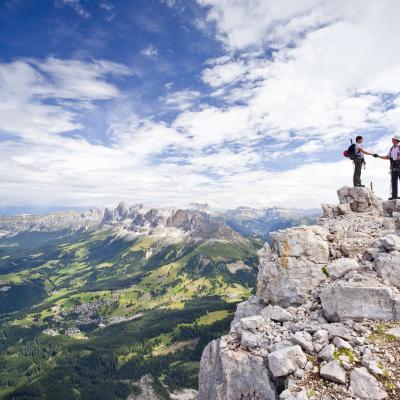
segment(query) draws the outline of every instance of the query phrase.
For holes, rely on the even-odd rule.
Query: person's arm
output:
[[[390,157],[388,156],[381,156],[377,155],[379,159],[380,158],[386,160],[390,160]]]
[[[361,147],[359,149],[361,153],[368,155],[369,155],[373,156],[374,154],[375,153],[371,153],[365,150]]]

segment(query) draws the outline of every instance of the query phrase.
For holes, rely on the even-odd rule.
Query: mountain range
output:
[[[265,242],[257,234],[261,226],[294,223],[296,214],[281,209],[257,210],[243,208],[228,212],[216,212],[203,205],[192,205],[189,209],[157,208],[121,203],[115,209],[67,210],[41,215],[0,216],[0,399],[113,399],[140,398],[141,380],[146,374],[152,374],[151,387],[162,398],[171,398],[178,389],[197,388],[198,361],[205,345],[228,330],[235,304],[254,293],[258,262],[257,252]],[[296,221],[313,218],[309,213],[298,217]]]

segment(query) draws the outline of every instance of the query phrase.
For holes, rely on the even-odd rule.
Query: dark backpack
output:
[[[351,140],[351,144],[348,148],[348,149],[343,152],[343,156],[349,158],[350,160],[354,160],[356,157],[356,146]]]

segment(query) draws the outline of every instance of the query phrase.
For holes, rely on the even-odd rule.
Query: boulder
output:
[[[269,354],[268,357],[269,368],[274,377],[285,376],[295,371],[300,368],[304,368],[307,362],[307,359],[300,346],[296,345],[294,346],[286,347],[280,350],[275,351]]]
[[[221,340],[214,340],[204,349],[200,364],[199,381],[199,390],[197,400],[224,400],[228,399],[233,400],[249,399],[270,400],[276,400],[276,393],[274,385],[270,378],[268,370],[265,365],[262,357],[255,356],[243,351],[234,351],[221,348]]]
[[[242,347],[247,348],[255,347],[259,344],[258,343],[256,335],[248,331],[243,331],[241,337],[241,345]]]
[[[321,302],[325,316],[330,321],[342,321],[347,319],[360,320],[365,318],[375,320],[396,320],[400,319],[400,297],[392,288],[384,286],[377,281],[373,280],[368,280],[364,281],[350,283],[340,281],[339,284],[332,284],[322,289],[320,295]]]
[[[372,375],[368,371],[365,367],[360,367],[353,370],[350,375],[350,391],[358,398],[365,400],[377,400],[386,399],[388,396],[381,383]]]
[[[261,311],[265,306],[265,305],[259,297],[255,296],[252,297],[246,301],[239,303],[236,309],[235,315],[234,317],[234,321],[239,321],[243,318],[251,317],[254,316],[259,315]]]
[[[346,186],[341,188],[337,192],[338,196],[341,204],[350,204],[351,210],[354,212],[373,212],[382,213],[382,200],[375,195],[372,190],[367,188],[357,187],[348,187]]]
[[[303,257],[315,263],[323,263],[328,261],[329,255],[329,247],[327,239],[329,233],[325,228],[315,225],[313,226],[302,226],[285,229],[271,234],[272,247],[279,257]]]
[[[327,279],[326,275],[321,271],[326,264],[316,264],[304,258],[286,257],[279,257],[274,260],[268,261],[264,259],[260,259],[259,271],[257,282],[257,294],[266,302],[270,302],[285,307],[292,305],[299,305],[303,303],[308,293]]]
[[[321,367],[320,371],[320,375],[324,378],[332,381],[337,383],[344,384],[346,383],[346,372],[344,368],[342,368],[338,362],[334,360],[333,360]]]
[[[334,260],[327,265],[326,270],[330,278],[334,280],[341,278],[349,272],[355,270],[359,270],[360,266],[357,260],[352,258],[340,258]]]
[[[375,263],[378,276],[380,276],[387,284],[395,286],[400,289],[400,255],[399,251],[394,253],[379,253],[376,257]]]
[[[314,348],[314,346],[312,342],[312,338],[310,334],[306,332],[296,332],[290,339],[290,341],[294,344],[298,345],[305,351],[309,353],[313,352]]]
[[[302,389],[301,391],[293,393],[290,389],[287,389],[280,394],[279,400],[308,400],[309,398],[307,394],[307,390],[306,389]]]
[[[395,327],[390,329],[385,333],[388,335],[392,336],[398,340],[400,341],[400,327]]]
[[[267,319],[271,319],[273,321],[279,322],[283,322],[290,321],[294,319],[294,317],[291,313],[279,306],[274,305],[276,306],[268,305],[270,306],[265,307],[261,312],[262,317],[267,320]]]
[[[350,343],[343,339],[339,337],[335,337],[333,340],[333,344],[339,349],[343,349],[352,350],[353,348],[350,344]]]
[[[241,319],[240,322],[242,329],[247,330],[251,330],[253,331],[261,327],[265,322],[264,318],[262,316],[256,315],[258,316],[254,316]]]
[[[399,236],[395,234],[388,234],[380,239],[380,244],[383,249],[390,252],[395,251],[400,251],[400,236]]]
[[[336,349],[334,345],[332,344],[330,344],[326,346],[319,352],[318,357],[324,361],[329,361],[333,360],[335,351]]]

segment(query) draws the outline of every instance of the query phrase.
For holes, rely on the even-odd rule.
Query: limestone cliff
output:
[[[345,187],[338,190],[340,205],[322,205],[324,214],[315,226],[304,226],[282,230],[271,235],[271,244],[266,244],[259,253],[260,259],[256,296],[239,305],[229,334],[210,343],[204,350],[200,368],[198,400],[225,400],[386,399],[400,399],[399,379],[400,375],[400,322],[400,238],[396,233],[400,223],[400,201],[381,202],[370,189]]]

